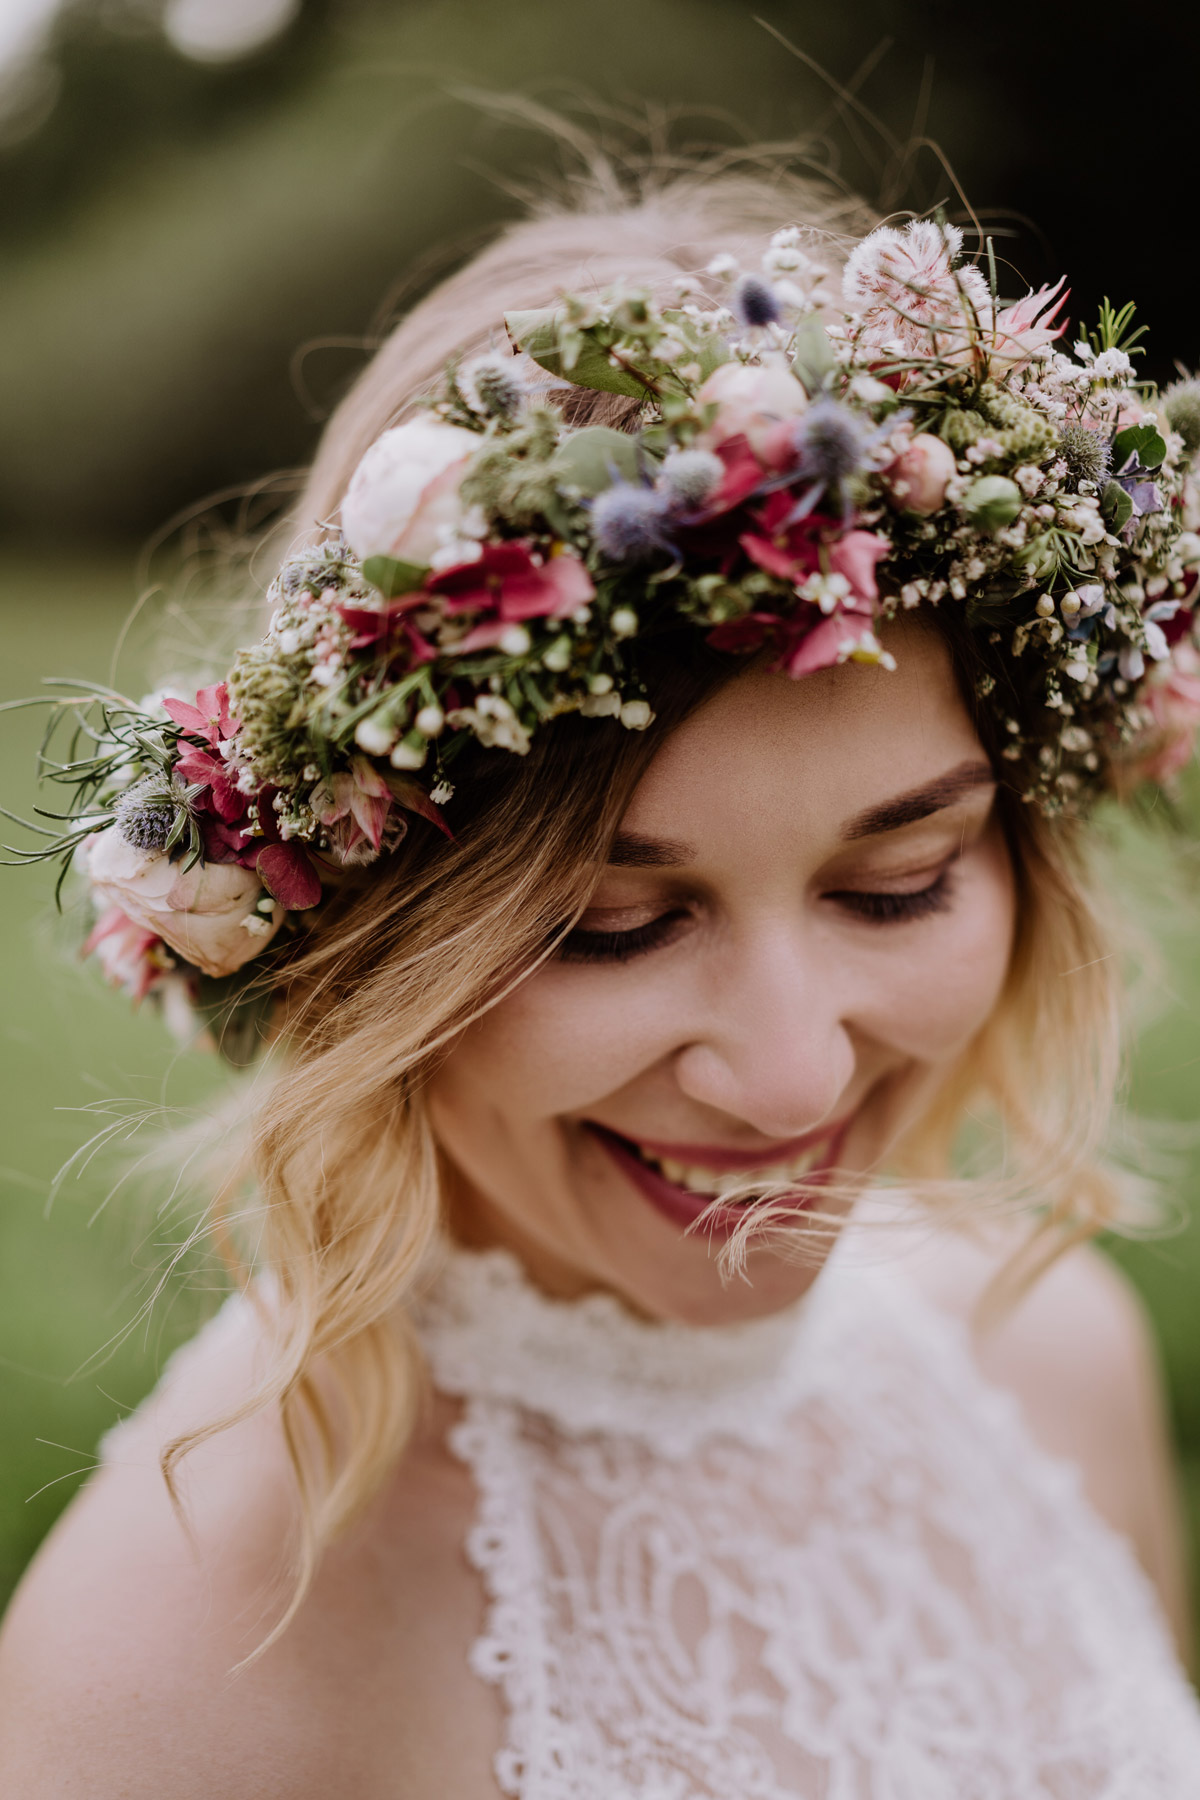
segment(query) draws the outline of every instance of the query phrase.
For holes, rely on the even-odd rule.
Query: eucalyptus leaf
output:
[[[1112,531],[1119,532],[1132,516],[1134,509],[1132,498],[1118,482],[1111,480],[1106,484],[1101,500],[1102,512],[1107,523]]]
[[[797,329],[791,369],[811,397],[824,390],[836,367],[831,342],[823,326],[814,315],[803,320]]]
[[[428,573],[426,567],[383,555],[377,555],[367,559],[362,566],[363,574],[366,580],[387,598],[393,598],[413,591],[421,587]]]
[[[593,331],[570,328],[570,349],[564,354],[563,340],[568,334],[565,314],[561,310],[515,311],[505,315],[506,329],[515,345],[551,374],[569,380],[573,385],[597,391],[610,392],[643,399],[649,390],[646,382],[613,364],[606,349],[598,341]]]
[[[1113,442],[1114,464],[1120,470],[1131,456],[1135,456],[1143,469],[1152,470],[1160,467],[1166,455],[1166,444],[1153,424],[1145,423],[1128,427],[1117,434]]]
[[[550,465],[557,483],[576,489],[584,496],[592,497],[608,489],[616,480],[637,481],[641,473],[638,445],[630,436],[609,427],[596,426],[582,429],[568,436],[553,455]]]

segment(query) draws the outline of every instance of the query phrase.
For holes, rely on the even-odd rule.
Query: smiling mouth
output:
[[[643,1195],[678,1223],[691,1224],[717,1201],[726,1200],[726,1205],[711,1210],[705,1228],[733,1229],[747,1206],[771,1189],[777,1190],[773,1197],[789,1203],[794,1210],[803,1210],[835,1169],[850,1120],[843,1121],[784,1160],[733,1169],[715,1169],[658,1154],[606,1127],[587,1121],[586,1127]]]

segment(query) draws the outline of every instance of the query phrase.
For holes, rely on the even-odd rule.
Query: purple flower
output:
[[[674,552],[668,533],[672,509],[671,496],[650,487],[621,481],[595,497],[591,511],[593,531],[597,546],[607,560],[618,563],[634,563],[646,561],[663,551]]]
[[[747,274],[739,281],[732,297],[732,307],[735,314],[743,325],[750,328],[762,328],[778,322],[781,316],[779,301],[771,285],[759,277]]]

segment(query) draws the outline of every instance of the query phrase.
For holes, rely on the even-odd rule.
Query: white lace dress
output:
[[[836,1259],[801,1306],[752,1325],[702,1330],[640,1322],[607,1297],[566,1304],[542,1298],[507,1254],[453,1252],[421,1310],[420,1329],[437,1386],[465,1403],[450,1445],[475,1475],[480,1510],[466,1548],[491,1601],[486,1630],[471,1652],[474,1671],[503,1691],[509,1728],[495,1767],[501,1791],[522,1800],[1191,1800],[1200,1794],[1200,1713],[1172,1653],[1152,1592],[1127,1546],[1088,1508],[1073,1471],[1034,1448],[1013,1401],[984,1383],[962,1334],[895,1274]]]

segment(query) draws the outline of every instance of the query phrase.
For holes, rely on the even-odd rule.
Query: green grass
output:
[[[142,1202],[120,1193],[106,1204],[114,1166],[93,1164],[65,1181],[46,1210],[54,1171],[105,1121],[79,1111],[125,1101],[141,1106],[200,1107],[226,1078],[211,1058],[180,1056],[155,1017],[134,1017],[126,1001],[105,989],[94,968],[78,969],[79,918],[53,921],[45,869],[0,872],[0,1092],[4,1134],[0,1142],[0,1601],[92,1462],[98,1436],[148,1390],[170,1348],[188,1334],[211,1299],[202,1272],[192,1271],[188,1293],[161,1302],[149,1324],[122,1336],[184,1226],[169,1206],[170,1175]],[[0,699],[33,692],[44,672],[108,679],[108,653],[133,591],[131,563],[81,561],[49,567],[11,562],[0,568],[0,612],[5,650]],[[1116,1245],[1115,1252],[1147,1299],[1162,1349],[1195,1547],[1200,1539],[1200,1228],[1192,1225],[1169,1239]],[[1200,1091],[1200,944],[1193,926],[1170,921],[1158,927],[1173,985],[1169,1004],[1142,1037],[1132,1097],[1139,1114],[1193,1123]],[[39,728],[32,716],[0,714],[0,801],[21,812],[33,802],[29,771]],[[1200,1145],[1181,1151],[1173,1191],[1185,1208],[1200,1194]],[[1138,851],[1136,876],[1148,892],[1158,886],[1154,856]],[[136,670],[124,680],[137,690]]]

